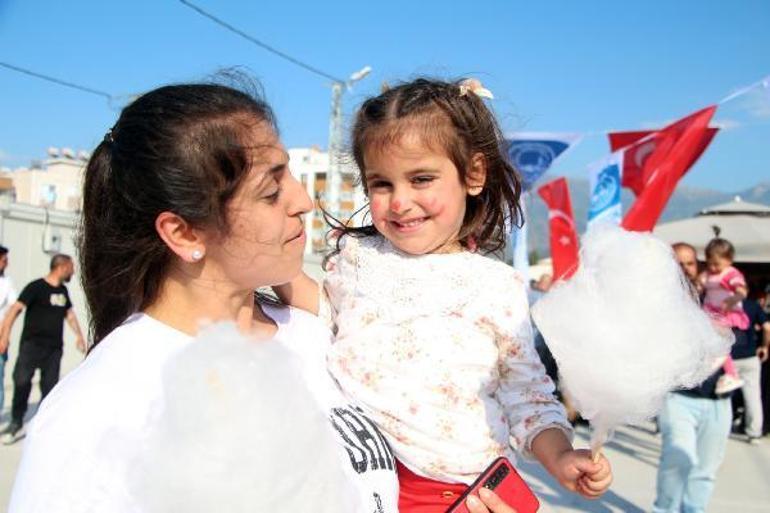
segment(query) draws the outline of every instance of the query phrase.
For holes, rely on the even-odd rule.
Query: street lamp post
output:
[[[329,166],[326,179],[325,195],[326,199],[324,207],[329,214],[339,219],[341,214],[340,203],[340,194],[342,186],[341,159],[343,140],[342,105],[342,96],[345,91],[351,89],[354,83],[366,77],[371,71],[371,66],[367,66],[352,74],[346,82],[333,82],[332,87],[329,150]]]

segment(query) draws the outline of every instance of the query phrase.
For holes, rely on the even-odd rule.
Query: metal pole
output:
[[[323,205],[327,212],[339,220],[340,214],[340,193],[342,186],[342,179],[340,166],[340,162],[343,136],[342,117],[342,95],[344,90],[345,84],[340,82],[335,82],[332,86],[332,93],[330,127],[329,152],[329,166],[326,178],[325,197]]]

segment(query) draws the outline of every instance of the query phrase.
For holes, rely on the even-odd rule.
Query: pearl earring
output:
[[[197,249],[192,252],[191,256],[194,262],[195,261],[200,261],[203,257],[204,255],[202,251],[198,249]]]

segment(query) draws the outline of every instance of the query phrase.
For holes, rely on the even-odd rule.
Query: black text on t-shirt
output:
[[[386,469],[392,471],[395,467],[395,459],[390,448],[382,435],[373,422],[363,415],[359,408],[351,407],[347,408],[333,408],[331,418],[332,424],[345,443],[345,448],[350,458],[351,463],[355,471],[360,474],[372,470]]]

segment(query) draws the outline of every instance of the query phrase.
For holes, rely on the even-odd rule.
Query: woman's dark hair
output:
[[[461,88],[463,81],[451,82],[420,78],[388,89],[378,96],[367,99],[357,112],[352,132],[352,152],[359,171],[359,178],[367,195],[365,155],[368,151],[384,149],[395,142],[410,129],[416,129],[420,135],[422,143],[445,153],[459,171],[461,181],[466,184],[466,173],[475,154],[483,154],[486,165],[486,180],[480,195],[467,197],[466,211],[459,236],[460,243],[467,247],[475,246],[485,252],[497,251],[504,246],[506,238],[506,223],[520,224],[522,218],[520,205],[521,183],[519,176],[506,157],[503,137],[493,114],[480,97]],[[375,226],[354,227],[337,225],[337,234],[363,237],[378,234]],[[341,235],[337,243],[337,251],[340,246]]]
[[[167,211],[178,215],[194,226],[206,227],[213,226],[226,232],[228,227],[226,208],[250,168],[252,156],[248,139],[259,124],[263,123],[275,130],[274,118],[270,106],[255,92],[247,92],[217,84],[186,84],[161,87],[141,96],[123,110],[117,122],[94,151],[86,167],[83,194],[83,209],[78,242],[82,282],[90,312],[90,333],[94,346],[133,313],[145,308],[156,300],[171,260],[171,252],[155,231],[155,220],[160,213]]]
[[[725,239],[716,237],[710,241],[705,248],[705,255],[707,259],[713,256],[715,256],[729,259],[730,261],[734,261],[735,249],[732,243]]]

